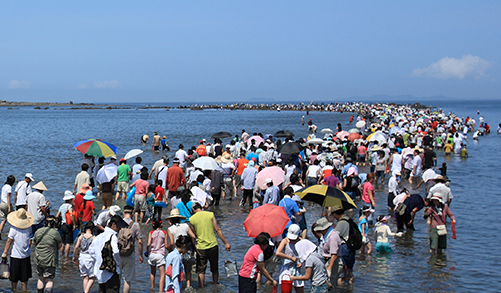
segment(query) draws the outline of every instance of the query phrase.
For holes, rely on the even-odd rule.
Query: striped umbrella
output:
[[[89,140],[80,141],[74,144],[73,148],[83,153],[91,156],[102,157],[110,157],[116,155],[117,147],[107,142],[97,139],[87,139]]]

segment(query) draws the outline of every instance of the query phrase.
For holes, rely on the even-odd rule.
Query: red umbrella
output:
[[[285,173],[281,168],[276,166],[271,166],[273,167],[267,167],[257,174],[256,179],[256,184],[262,189],[266,189],[268,188],[265,182],[267,178],[271,178],[273,181],[273,185],[278,186],[282,183],[284,182],[285,177]]]
[[[354,140],[362,138],[362,136],[358,133],[352,133],[348,135],[347,138],[349,141],[353,142]]]
[[[273,204],[266,204],[255,209],[252,209],[243,224],[246,230],[249,237],[257,237],[261,232],[265,232],[269,233],[271,237],[277,236],[282,234],[286,226],[289,221],[287,214],[284,208]]]

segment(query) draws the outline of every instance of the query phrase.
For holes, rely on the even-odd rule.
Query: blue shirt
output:
[[[258,172],[256,168],[254,167],[246,167],[242,173],[241,178],[241,182],[244,189],[253,189],[255,184],[255,180]]]
[[[278,187],[276,186],[272,186],[267,188],[264,196],[263,203],[264,204],[268,203],[276,205],[278,205],[280,196],[280,191]]]
[[[254,157],[256,162],[254,163],[258,164],[259,162],[259,155],[255,153],[252,152],[250,153],[246,156],[246,158],[249,162],[250,161],[251,161]]]
[[[181,293],[181,285],[182,281],[179,279],[181,272],[184,272],[184,267],[181,255],[176,248],[166,256],[166,272],[169,268],[169,266],[172,266],[171,275],[166,274],[165,279],[165,287],[164,291],[166,291],[171,287],[175,293]]]
[[[346,176],[349,168],[352,167],[354,167],[355,168],[357,173],[358,173],[358,167],[355,165],[351,163],[347,163],[349,164],[346,164],[343,168],[341,173]]]
[[[192,201],[187,202],[186,205],[181,201],[176,206],[176,207],[179,211],[180,215],[184,216],[185,218],[186,219],[181,219],[180,222],[181,223],[189,222],[189,219],[192,215]]]
[[[296,202],[290,198],[284,198],[279,202],[279,206],[284,207],[288,217],[289,217],[289,221],[286,226],[286,230],[292,223],[291,217],[300,211],[298,206]]]

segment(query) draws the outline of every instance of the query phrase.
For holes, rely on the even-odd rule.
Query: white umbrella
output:
[[[96,176],[96,181],[101,184],[103,183],[110,182],[116,175],[117,177],[117,171],[118,167],[114,164],[106,164],[108,165],[104,165],[101,169],[100,168]]]
[[[218,168],[218,165],[214,159],[210,157],[206,156],[203,156],[193,161],[193,163],[194,167],[199,168],[203,170],[213,170]]]
[[[143,151],[139,149],[133,149],[129,151],[124,157],[125,160],[127,160],[140,154],[144,152]]]
[[[325,142],[322,139],[318,138],[313,138],[315,139],[311,139],[307,141],[307,144],[321,144]]]
[[[349,130],[348,133],[351,133],[349,134],[354,133],[360,133],[360,130],[356,128],[353,128]]]
[[[355,126],[360,129],[361,128],[363,128],[366,124],[366,122],[362,120],[360,121],[358,121]]]
[[[321,133],[334,133],[334,131],[329,128],[325,128],[321,130]]]
[[[380,131],[379,131],[375,133],[370,137],[369,141],[378,141],[380,145],[387,142],[387,139],[385,135]]]

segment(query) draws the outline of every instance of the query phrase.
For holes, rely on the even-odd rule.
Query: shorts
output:
[[[117,188],[117,192],[122,192],[127,193],[129,190],[129,183],[126,181],[120,181],[119,183],[118,181]]]
[[[238,292],[241,293],[253,293],[257,292],[257,284],[256,279],[254,279],[243,277],[239,275],[238,278]]]
[[[146,197],[142,195],[135,195],[134,207],[134,211],[146,212],[148,207]]]
[[[376,177],[380,177],[378,178],[383,177],[384,177],[384,170],[380,170],[382,171],[376,171]]]
[[[61,229],[60,228],[62,243],[65,244],[72,244],[73,242],[73,225],[69,225],[65,223],[66,224],[62,224]]]
[[[95,264],[93,257],[91,256],[87,253],[81,253],[79,257],[79,263],[80,277],[94,277],[94,262]]]
[[[224,178],[224,189],[227,191],[232,191],[234,189],[233,182],[232,178]]]
[[[9,280],[12,282],[27,282],[32,276],[32,268],[31,264],[30,257],[25,258],[21,259],[12,257],[10,259],[10,275]]]
[[[110,207],[112,205],[113,197],[112,193],[108,193],[102,193],[102,196],[103,206],[108,207]]]
[[[358,155],[358,162],[365,162],[366,160],[366,155]]]
[[[56,274],[56,267],[49,266],[45,266],[37,265],[37,274],[41,277],[48,279],[54,279]]]
[[[446,249],[447,247],[447,235],[438,235],[437,230],[436,228],[431,228],[429,234],[430,244],[430,248],[434,250],[441,249]]]
[[[129,284],[135,280],[135,253],[133,253],[129,256],[125,257],[126,256],[121,256],[119,268],[120,272],[120,279]]]
[[[148,257],[148,262],[150,266],[153,266],[158,267],[166,264],[165,257],[164,255],[157,253],[151,253]]]
[[[376,245],[376,252],[379,253],[391,253],[392,251],[392,249],[389,243],[387,242],[377,242]]]
[[[214,275],[214,273],[218,273],[218,262],[219,250],[218,245],[208,249],[201,250],[197,249],[196,260],[196,273],[199,274],[205,274],[206,269],[208,260],[210,263],[210,270]]]
[[[235,186],[238,187],[241,185],[241,175],[235,175],[234,180],[235,178]]]
[[[7,214],[8,214],[8,210],[9,206],[5,202],[1,202],[0,205],[0,221],[2,221],[6,220]]]
[[[311,288],[310,293],[327,293],[329,291],[329,287],[327,282],[319,286],[316,286],[312,285]]]

